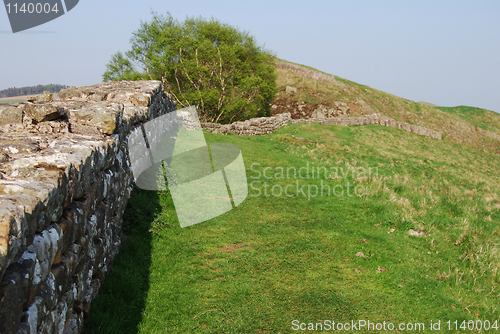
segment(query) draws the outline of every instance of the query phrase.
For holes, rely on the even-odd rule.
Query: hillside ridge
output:
[[[443,139],[447,141],[467,144],[500,155],[500,114],[485,109],[464,106],[450,107],[442,107],[424,102],[417,102],[406,99],[315,69],[311,67],[276,58],[276,68],[278,92],[271,107],[271,115],[289,112],[293,119],[328,118],[343,116],[350,117],[370,115],[376,113],[398,121],[423,127],[434,131],[443,133]]]

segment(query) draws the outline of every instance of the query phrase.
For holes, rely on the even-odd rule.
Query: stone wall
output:
[[[289,113],[285,113],[269,117],[254,118],[249,120],[236,122],[229,124],[207,123],[201,123],[202,128],[212,133],[225,134],[232,133],[240,135],[262,135],[272,133],[291,122],[291,118]]]
[[[374,124],[397,128],[421,135],[428,136],[437,139],[442,139],[442,133],[440,132],[416,125],[398,121],[391,118],[374,113],[374,114],[357,117],[338,117],[319,119],[306,119],[292,120],[292,123],[315,122],[325,124],[334,124],[346,126],[365,125],[374,125]]]
[[[69,88],[55,94],[44,94],[35,101],[18,105],[0,107],[0,333],[79,333],[83,319],[107,272],[121,241],[121,218],[129,196],[132,178],[127,143],[128,134],[142,123],[175,109],[175,104],[162,90],[160,82],[155,81],[115,82],[79,88]]]
[[[224,125],[213,123],[202,123],[202,127],[208,131],[221,134],[234,133],[240,135],[262,135],[276,131],[285,125],[289,123],[295,124],[300,123],[310,123],[333,124],[348,126],[361,125],[367,125],[376,124],[403,129],[418,134],[428,136],[438,139],[442,139],[442,133],[416,125],[397,121],[388,117],[383,116],[376,114],[368,115],[357,117],[342,117],[320,118],[298,119],[292,119],[290,113],[284,113],[269,117],[254,118],[243,122],[237,122],[230,124]]]

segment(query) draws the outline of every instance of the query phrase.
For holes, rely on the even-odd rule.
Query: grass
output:
[[[487,110],[479,108],[466,106],[458,106],[456,107],[438,107],[436,108],[456,117],[472,126],[485,129],[491,131],[498,133],[500,128],[500,118],[498,114],[492,111]]]
[[[205,134],[208,143],[225,142],[235,144],[241,148],[247,170],[249,197],[233,210],[203,223],[180,229],[169,191],[152,192],[135,189],[126,209],[124,227],[126,236],[109,274],[91,308],[83,333],[293,333],[292,320],[315,323],[324,320],[346,321],[365,319],[374,322],[423,322],[428,333],[430,321],[499,320],[499,260],[500,185],[499,156],[473,147],[412,134],[402,130],[378,126],[346,127],[332,125],[299,124],[286,126],[274,134],[257,137]],[[307,190],[323,185],[347,189],[356,185],[365,190],[360,196],[341,195],[307,196]],[[294,167],[299,176],[281,174],[281,168]],[[292,184],[287,194],[265,196],[284,188]],[[420,237],[410,236],[410,229],[421,233]],[[303,185],[305,194],[296,190]]]
[[[4,98],[0,99],[0,104],[15,104],[28,101],[27,100],[27,98],[17,97],[19,98]]]

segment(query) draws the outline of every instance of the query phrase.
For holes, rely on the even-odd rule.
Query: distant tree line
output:
[[[60,90],[68,87],[68,86],[56,84],[48,84],[50,85],[45,85],[29,86],[17,88],[16,87],[3,90],[0,90],[0,98],[9,97],[29,95],[40,94],[45,91],[49,91],[53,93],[60,91]]]

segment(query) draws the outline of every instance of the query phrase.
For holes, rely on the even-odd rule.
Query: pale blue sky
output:
[[[128,50],[131,33],[138,29],[141,20],[149,21],[151,8],[159,13],[171,12],[175,18],[182,20],[188,16],[214,17],[224,22],[250,32],[260,44],[273,51],[280,58],[303,64],[415,101],[425,101],[445,106],[468,105],[480,107],[500,112],[500,0],[463,1],[396,1],[380,0],[362,1],[358,0],[326,1],[230,1],[188,0],[166,1],[154,0],[132,1],[104,0],[106,1],[82,0],[72,11],[57,19],[24,32],[12,34],[5,9],[0,8],[0,89],[40,84],[54,83],[79,86],[99,83],[106,64],[114,52]]]

